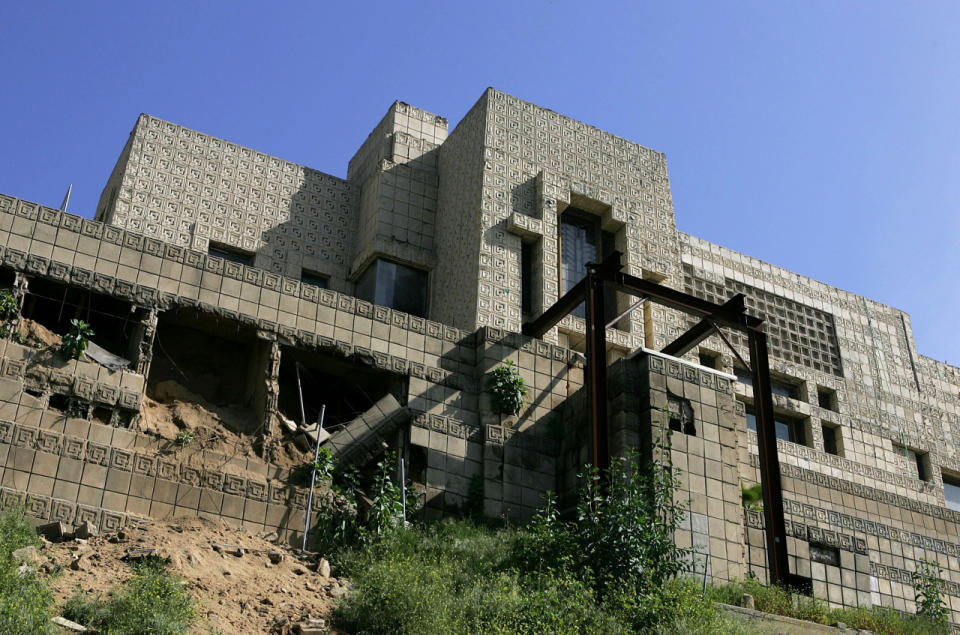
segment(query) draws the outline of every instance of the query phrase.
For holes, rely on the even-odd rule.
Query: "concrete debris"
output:
[[[246,553],[245,549],[238,545],[231,544],[211,543],[211,548],[218,553],[223,553],[236,556],[237,557],[242,557]]]
[[[316,422],[310,426],[301,428],[301,432],[307,437],[309,443],[309,447],[314,448],[317,442],[317,436],[318,424]],[[325,428],[320,431],[320,444],[324,443],[331,435]]]
[[[268,552],[268,557],[273,564],[278,564],[283,561],[285,556],[282,552]]]
[[[51,621],[58,626],[67,630],[75,632],[89,632],[89,628],[60,616],[53,617]]]
[[[318,565],[317,573],[321,576],[325,578],[329,578],[331,573],[330,564],[328,560],[324,558],[321,558]]]
[[[43,536],[49,540],[54,541],[72,538],[73,534],[72,528],[67,524],[60,522],[54,522],[38,526],[36,530],[38,534]]]
[[[312,619],[300,623],[294,626],[294,633],[301,635],[319,635],[326,634],[328,631],[325,620],[321,619]]]
[[[124,560],[129,561],[140,560],[151,557],[159,557],[159,553],[157,549],[153,548],[142,548],[140,549],[129,549],[123,558]]]
[[[23,564],[38,564],[39,558],[36,547],[32,546],[27,546],[13,551],[12,554],[14,561]]]
[[[298,425],[294,422],[278,412],[277,416],[280,421],[282,428],[287,432],[292,434],[296,432]]]
[[[85,570],[86,566],[86,561],[81,554],[76,554],[68,567],[71,569],[77,571]]]

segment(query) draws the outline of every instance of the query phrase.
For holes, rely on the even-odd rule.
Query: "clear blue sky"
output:
[[[0,10],[0,192],[57,207],[69,183],[75,184],[70,210],[88,216],[138,114],[144,112],[343,177],[349,158],[395,98],[445,116],[455,124],[489,85],[666,153],[679,229],[899,308],[911,314],[919,351],[960,365],[960,284],[960,2],[647,2],[603,3],[515,0],[511,2],[258,3],[235,2],[5,2]]]

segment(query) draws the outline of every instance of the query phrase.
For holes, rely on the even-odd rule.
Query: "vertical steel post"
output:
[[[603,472],[608,469],[610,464],[606,364],[606,349],[604,307],[604,281],[597,272],[597,265],[589,264],[587,268],[586,315],[586,381],[591,429],[591,454],[592,464]]]
[[[781,480],[769,369],[769,363],[766,336],[761,327],[748,330],[751,369],[756,416],[765,525],[766,545],[770,584],[789,585],[791,580],[789,570]]]
[[[320,416],[317,428],[317,439],[315,447],[315,456],[311,472],[311,481],[308,499],[302,545],[302,552],[306,550],[310,519],[312,511],[312,501],[314,493],[316,477],[316,465],[318,461],[321,436],[324,420],[326,404],[322,404],[321,409]]]

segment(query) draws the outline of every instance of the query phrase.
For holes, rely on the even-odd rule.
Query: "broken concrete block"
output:
[[[38,526],[36,530],[38,534],[52,541],[66,539],[70,539],[73,535],[72,528],[64,523],[60,522],[54,522]]]
[[[301,432],[308,438],[310,448],[315,447],[317,440],[317,431],[319,426],[315,423],[313,425],[301,428]],[[320,444],[324,443],[331,435],[325,428],[320,431]]]
[[[231,544],[211,543],[211,548],[220,553],[224,553],[238,557],[242,557],[247,551],[238,545]]]
[[[74,537],[82,539],[87,539],[98,536],[99,530],[95,525],[88,521],[85,521],[76,526],[74,533]]]
[[[67,630],[75,632],[88,632],[89,629],[80,624],[69,620],[61,616],[53,617],[51,621],[58,626]]]
[[[39,560],[36,547],[32,546],[27,546],[13,551],[12,554],[14,561],[23,564],[36,564]]]
[[[324,558],[321,558],[318,566],[317,573],[323,577],[326,578],[330,577],[330,564],[328,560]]]
[[[157,549],[153,548],[143,548],[141,549],[129,549],[123,557],[123,559],[129,561],[140,560],[151,557],[158,557],[159,553]]]
[[[292,434],[296,432],[298,426],[295,422],[278,413],[277,417],[280,420],[281,428],[287,432]]]
[[[268,552],[268,557],[273,564],[278,564],[283,561],[285,557],[282,552]]]
[[[324,635],[329,632],[326,626],[325,620],[321,619],[312,619],[295,625],[294,632],[300,635]]]

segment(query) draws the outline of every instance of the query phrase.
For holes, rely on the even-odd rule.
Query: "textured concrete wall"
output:
[[[102,197],[97,218],[124,229],[177,246],[206,252],[211,241],[255,254],[254,262],[260,269],[299,279],[302,267],[331,277],[331,289],[346,290],[349,261],[354,245],[358,199],[353,186],[341,179],[146,115],[141,115]],[[111,195],[118,182],[120,187],[115,198]]]

